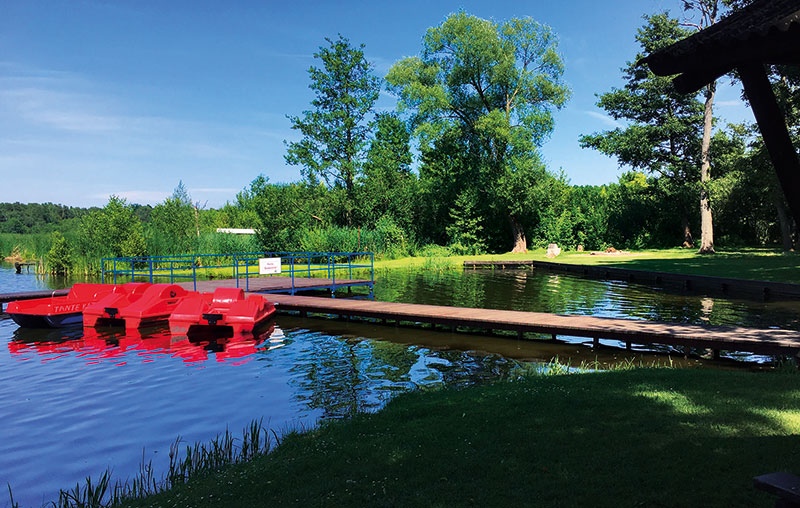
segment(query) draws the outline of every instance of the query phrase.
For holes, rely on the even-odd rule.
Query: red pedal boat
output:
[[[98,301],[84,308],[84,327],[89,327],[120,324],[124,322],[125,329],[136,329],[143,325],[154,324],[160,321],[166,321],[170,315],[183,298],[191,294],[198,294],[186,290],[180,286],[173,284],[128,283],[118,287],[120,291],[110,294]]]
[[[199,332],[226,327],[230,328],[234,334],[251,331],[275,313],[275,306],[260,295],[252,295],[246,296],[241,288],[218,288],[212,293],[194,294],[184,299],[175,309],[169,319],[171,333],[175,335],[187,335],[191,332]]]
[[[115,285],[78,283],[73,285],[67,296],[36,299],[12,302],[8,304],[6,311],[19,326],[27,328],[55,328],[81,324],[83,317],[83,312],[87,306],[109,294],[114,290]]]

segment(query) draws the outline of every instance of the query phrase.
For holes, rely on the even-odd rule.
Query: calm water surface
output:
[[[22,506],[36,506],[54,498],[56,491],[112,465],[116,478],[133,475],[143,457],[163,467],[170,445],[179,434],[186,442],[205,441],[226,428],[238,431],[254,418],[264,418],[266,425],[277,430],[312,425],[320,420],[341,418],[359,411],[377,410],[394,394],[424,386],[463,385],[509,377],[555,356],[593,360],[598,354],[580,346],[582,338],[563,345],[372,325],[279,316],[272,327],[256,337],[199,341],[172,338],[162,327],[134,336],[110,332],[86,334],[80,329],[49,332],[18,329],[11,319],[0,319],[0,404],[5,436],[0,443],[0,486],[9,483]],[[800,329],[800,309],[797,303],[759,303],[693,295],[609,281],[597,281],[566,275],[521,271],[418,273],[396,271],[376,273],[375,297],[380,300],[679,321],[690,323],[733,324]],[[65,285],[65,281],[45,281],[0,267],[0,293]],[[620,352],[601,352],[602,359],[611,360]]]

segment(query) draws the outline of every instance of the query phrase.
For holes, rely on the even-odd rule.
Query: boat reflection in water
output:
[[[39,355],[42,361],[50,361],[67,356],[82,357],[87,365],[116,361],[115,365],[125,365],[133,354],[139,356],[142,363],[154,361],[157,356],[168,356],[181,359],[188,364],[198,364],[208,361],[211,355],[216,362],[239,364],[249,361],[259,349],[274,349],[283,345],[283,332],[272,323],[268,323],[254,333],[219,333],[212,331],[203,334],[173,335],[164,327],[139,330],[101,329],[89,328],[70,330],[34,330],[18,328],[8,346],[11,355],[19,360],[28,360],[31,352]]]

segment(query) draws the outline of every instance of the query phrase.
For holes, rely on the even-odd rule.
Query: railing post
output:
[[[335,298],[336,283],[335,274],[336,267],[335,264],[336,263],[335,258],[335,253],[333,253],[332,258],[333,262],[332,279],[332,288],[331,292],[332,298]]]
[[[170,260],[170,284],[173,284],[174,282],[174,260]]]
[[[101,284],[105,283],[104,282],[104,258],[101,258]]]
[[[352,259],[351,254],[353,253],[348,253],[348,257],[349,279],[352,280]]]
[[[131,283],[135,281],[134,275],[135,276],[134,268],[135,266],[135,262],[132,260],[135,258],[129,258],[130,260],[131,279]]]
[[[192,260],[192,265],[193,283],[194,291],[197,291],[196,276],[196,268],[195,263],[193,257]]]
[[[291,294],[294,295],[295,293],[294,272],[294,255],[290,253],[290,260],[291,266],[290,270],[291,280]]]
[[[117,270],[116,263],[117,265],[117,260],[115,257],[113,260],[113,266],[114,282],[115,286],[117,283]]]
[[[374,253],[370,251],[370,298],[374,298]]]
[[[233,255],[234,271],[234,277],[236,281],[236,287],[239,288],[239,281],[238,264],[237,255],[235,254]]]
[[[153,262],[151,256],[150,258],[148,258],[149,264],[149,268],[150,276],[149,274],[150,283],[153,283]]]

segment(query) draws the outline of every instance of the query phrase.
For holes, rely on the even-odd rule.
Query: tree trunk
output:
[[[200,235],[199,222],[199,217],[198,206],[195,202],[194,207],[194,214],[196,230],[196,235],[199,239]]]
[[[522,253],[527,252],[527,245],[525,233],[523,228],[515,215],[511,214],[508,218],[510,224],[513,242],[512,253]]]
[[[692,235],[689,224],[688,215],[687,213],[683,213],[681,221],[682,223],[683,235],[684,239],[682,247],[689,248],[693,248],[694,244]]]
[[[701,254],[707,254],[714,253],[713,222],[708,190],[708,185],[711,179],[710,174],[710,160],[709,153],[711,136],[713,112],[713,103],[714,99],[716,82],[712,82],[707,86],[704,114],[704,123],[701,152],[702,157],[701,172],[700,208],[701,220],[701,245],[698,252]]]
[[[785,205],[783,201],[783,197],[777,187],[773,187],[771,192],[773,201],[775,206],[779,222],[780,231],[781,231],[782,244],[784,251],[789,251],[793,250],[792,231],[792,222]]]

